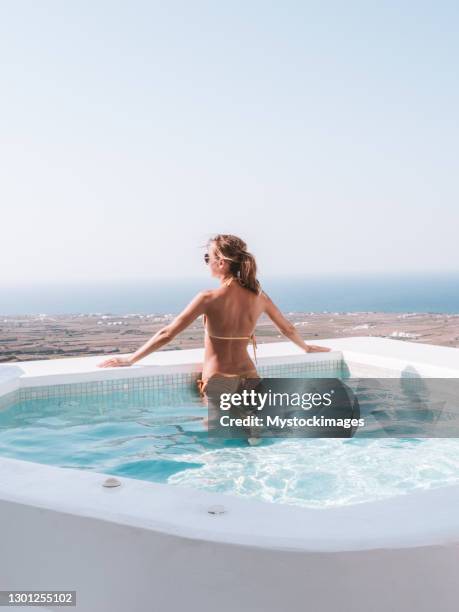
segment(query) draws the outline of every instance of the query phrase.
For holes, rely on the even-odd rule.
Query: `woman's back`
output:
[[[215,373],[240,374],[255,370],[255,366],[247,350],[247,345],[254,332],[257,321],[264,309],[264,295],[260,291],[259,295],[241,286],[237,279],[230,278],[228,282],[224,283],[221,288],[208,292],[205,319],[206,334],[205,341],[205,365],[203,375],[208,377]]]

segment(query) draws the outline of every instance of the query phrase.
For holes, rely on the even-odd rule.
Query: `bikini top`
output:
[[[218,336],[209,334],[207,327],[207,319],[206,315],[202,315],[204,316],[204,322],[205,332],[209,337],[218,339],[229,340],[251,340],[253,348],[255,363],[257,363],[256,350],[257,346],[254,332],[248,336],[229,337],[227,336]],[[228,286],[232,283],[233,277],[231,277],[224,285]]]

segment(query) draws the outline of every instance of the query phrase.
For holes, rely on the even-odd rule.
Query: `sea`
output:
[[[261,286],[283,312],[365,312],[436,313],[459,314],[459,272],[453,273],[440,273],[385,275],[353,275],[301,277],[260,277]],[[0,284],[0,315],[71,314],[173,314],[181,311],[198,291],[217,287],[217,281],[208,278],[178,279],[153,279],[109,281],[83,281],[68,283],[49,282],[35,283]]]

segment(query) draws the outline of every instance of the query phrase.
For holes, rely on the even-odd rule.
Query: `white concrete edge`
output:
[[[0,509],[2,501],[20,504],[142,528],[190,539],[277,550],[328,552],[402,548],[459,543],[459,513],[451,513],[451,508],[459,505],[459,486],[419,491],[389,499],[326,509],[314,509],[263,502],[210,492],[120,477],[121,487],[108,489],[101,486],[107,475],[75,469],[62,468],[13,459],[1,459],[0,464]],[[209,515],[207,509],[216,504],[224,506],[227,511],[224,515]]]
[[[11,380],[6,382],[0,383],[0,398],[16,391],[20,388],[20,380],[18,377],[17,379]]]
[[[203,349],[192,349],[185,351],[161,351],[130,367],[99,368],[98,364],[104,360],[104,356],[72,358],[53,360],[41,360],[25,362],[21,362],[17,365],[0,364],[0,397],[14,389],[19,388],[122,379],[148,377],[180,373],[193,373],[198,374],[202,369]],[[341,351],[332,351],[328,353],[313,353],[307,354],[291,343],[282,343],[283,347],[276,344],[270,344],[260,345],[257,365],[261,366],[303,362],[308,363],[327,363],[331,361],[342,361],[343,356]],[[14,371],[6,371],[14,367]]]
[[[404,375],[409,376],[419,376],[425,378],[459,378],[459,369],[445,367],[426,364],[421,361],[407,360],[368,355],[363,353],[345,350],[343,353],[343,358],[346,363],[351,363],[355,366],[361,365],[366,367],[377,368],[389,372],[390,376],[399,377]],[[384,373],[381,377],[387,377]]]
[[[325,362],[337,360],[381,368],[398,373],[428,377],[459,377],[459,349],[415,343],[389,339],[368,337],[351,337],[353,338],[323,339],[314,343],[332,348],[331,353],[304,353],[299,347],[289,342],[260,344],[258,351],[258,366],[299,362]],[[160,351],[149,356],[137,364],[128,368],[97,368],[105,356],[97,356],[49,360],[27,361],[11,364],[0,364],[0,397],[19,388],[37,386],[144,377],[175,373],[198,373],[202,367],[203,349],[192,349],[181,351]]]

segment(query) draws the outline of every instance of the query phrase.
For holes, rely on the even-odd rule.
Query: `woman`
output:
[[[262,313],[266,313],[282,334],[291,340],[306,352],[327,352],[329,348],[306,344],[296,330],[293,324],[287,320],[267,295],[262,291],[256,276],[257,267],[253,255],[247,251],[246,243],[236,236],[220,234],[208,241],[208,251],[203,258],[210,269],[212,275],[220,280],[220,288],[200,292],[178,316],[171,323],[160,330],[138,350],[128,357],[112,357],[101,363],[99,367],[129,366],[167,344],[178,334],[184,330],[200,315],[204,315],[205,333],[205,350],[202,377],[198,382],[201,393],[204,395],[209,379],[214,376],[252,378],[258,378],[257,370],[247,350],[249,339],[253,342],[254,353],[256,347],[254,333],[256,322]]]

